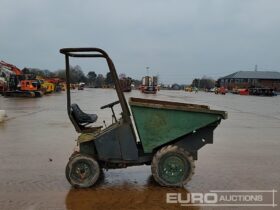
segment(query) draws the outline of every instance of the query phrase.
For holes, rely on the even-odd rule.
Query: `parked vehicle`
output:
[[[129,77],[124,77],[119,79],[121,90],[124,92],[131,92],[132,88],[131,86],[132,84],[132,79]]]
[[[11,64],[9,64],[1,60],[0,65],[1,69],[0,69],[6,81],[5,89],[4,87],[3,95],[9,97],[41,97],[43,94],[41,90],[41,85],[40,81],[35,78],[32,78],[31,75],[23,74],[22,71],[15,66]]]
[[[248,89],[249,95],[264,96],[275,96],[277,95],[272,88],[250,88]]]
[[[55,90],[55,84],[48,82],[46,82],[46,81],[42,79],[40,80],[41,84],[41,89],[44,94],[49,94],[54,92]]]
[[[249,95],[249,90],[247,89],[238,89],[240,95]]]
[[[9,97],[39,97],[43,96],[43,93],[41,84],[39,80],[31,79],[17,79],[20,78],[13,75],[9,77],[8,85],[8,89],[4,92],[4,96]]]
[[[157,83],[157,77],[154,77],[146,76],[142,78],[142,84],[140,88],[140,89],[142,93],[151,94],[156,94],[157,90],[158,92]]]
[[[78,90],[84,90],[85,84],[86,83],[80,82],[78,85]]]
[[[76,187],[86,188],[95,184],[99,177],[101,169],[107,169],[124,168],[129,166],[144,165],[151,165],[152,175],[159,184],[163,186],[170,186],[181,187],[189,181],[194,173],[194,160],[197,160],[197,151],[206,144],[213,144],[213,132],[222,120],[227,118],[227,113],[223,111],[211,110],[208,106],[164,101],[151,100],[136,98],[131,98],[128,104],[121,89],[116,71],[113,62],[104,50],[97,48],[64,48],[59,51],[65,55],[66,67],[67,99],[67,109],[68,115],[77,132],[80,133],[77,141],[79,146],[79,151],[73,153],[70,157],[66,167],[66,177],[70,184]],[[70,79],[70,57],[93,57],[104,58],[107,62],[119,100],[100,107],[103,109],[110,108],[112,112],[113,123],[110,126],[103,128],[94,124],[97,120],[97,114],[88,114],[82,111],[78,105],[71,102]],[[120,104],[122,112],[119,120],[114,111],[114,105]],[[136,132],[139,136],[139,142],[136,138]],[[135,123],[136,127],[133,126],[133,118]]]
[[[218,87],[220,88],[215,88],[215,94],[220,94],[224,95],[229,91],[223,87]]]
[[[190,86],[189,86],[185,88],[185,91],[188,92],[192,92],[193,90],[194,89]]]

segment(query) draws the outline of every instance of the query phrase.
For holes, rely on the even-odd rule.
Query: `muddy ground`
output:
[[[0,209],[115,209],[210,209],[206,207],[183,207],[178,204],[166,204],[166,192],[208,192],[212,190],[278,190],[275,199],[279,206],[280,169],[280,97],[265,97],[241,96],[229,94],[225,96],[208,93],[188,93],[181,91],[160,91],[156,96],[148,95],[143,95],[137,91],[126,94],[126,97],[135,96],[191,103],[205,104],[214,109],[226,110],[230,117],[221,123],[214,132],[214,145],[207,145],[200,150],[196,164],[196,172],[191,181],[183,189],[165,188],[158,186],[151,177],[150,168],[146,166],[134,167],[118,170],[110,170],[105,173],[97,185],[93,189],[80,190],[71,188],[64,175],[64,171],[68,158],[75,148],[75,140],[78,136],[68,118],[66,112],[66,93],[60,93],[32,99],[0,97],[0,108],[7,111],[8,117],[5,122],[0,124]],[[101,125],[104,118],[109,125],[111,121],[111,115],[110,110],[100,110],[99,107],[117,99],[114,90],[86,89],[82,91],[73,91],[73,99],[88,113],[98,113],[99,119],[97,123]],[[234,209],[236,208],[220,207],[220,209]],[[272,207],[260,207],[259,209],[269,209]],[[241,210],[249,207],[240,207]]]

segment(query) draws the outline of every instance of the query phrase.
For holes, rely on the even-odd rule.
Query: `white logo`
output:
[[[276,190],[212,190],[207,193],[166,193],[166,202],[170,204],[179,204],[182,206],[231,206],[238,207],[236,206],[269,207],[276,207],[277,205],[275,202],[275,196]]]

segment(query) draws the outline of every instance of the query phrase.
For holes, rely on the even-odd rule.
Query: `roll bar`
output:
[[[120,103],[122,110],[122,116],[124,121],[127,122],[131,122],[130,115],[131,115],[125,98],[123,93],[120,87],[120,85],[117,73],[114,65],[113,62],[105,51],[101,49],[97,48],[62,48],[59,52],[65,55],[66,73],[67,96],[67,109],[69,117],[70,117],[71,111],[71,104],[70,83],[70,68],[69,57],[88,58],[92,57],[95,58],[105,58],[114,83],[116,90]]]

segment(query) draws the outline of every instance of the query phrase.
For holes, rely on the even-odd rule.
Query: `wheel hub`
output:
[[[86,179],[90,177],[92,172],[90,168],[87,163],[82,162],[78,162],[78,163],[74,165],[74,169],[72,175],[74,177],[80,180],[81,181]]]
[[[186,163],[180,156],[176,155],[169,155],[165,157],[160,161],[159,170],[159,174],[162,178],[168,182],[172,183],[176,183],[181,181],[184,179],[185,171],[188,170],[188,166]]]

